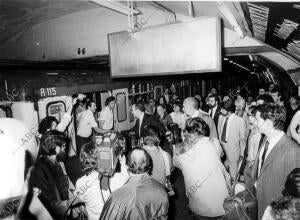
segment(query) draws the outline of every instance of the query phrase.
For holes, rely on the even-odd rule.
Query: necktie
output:
[[[264,148],[263,154],[261,160],[261,164],[260,169],[261,171],[265,158],[266,154],[268,150],[269,143],[267,140],[265,144],[265,150]]]
[[[221,138],[221,142],[225,142],[226,144],[226,133],[227,127],[228,117],[226,117],[226,120],[223,127],[222,132]]]
[[[213,114],[213,109],[211,109],[210,116],[211,118]]]

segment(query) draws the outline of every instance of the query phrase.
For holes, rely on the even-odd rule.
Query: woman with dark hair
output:
[[[208,126],[205,121],[198,117],[186,120],[186,128],[187,136],[183,147],[176,147],[173,159],[174,165],[182,170],[184,178],[187,196],[189,200],[189,206],[194,215],[194,219],[221,219],[225,214],[223,207],[224,199],[229,196],[227,185],[230,178],[217,154],[212,142],[208,136],[209,132]]]
[[[296,220],[300,219],[300,168],[295,168],[287,177],[284,190],[282,192],[283,196],[281,197],[277,200],[272,202],[271,206],[267,207],[263,216],[262,220]]]

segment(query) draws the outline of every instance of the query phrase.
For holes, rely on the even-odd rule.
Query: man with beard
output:
[[[234,105],[233,101],[229,99],[221,103],[221,114],[218,125],[218,130],[219,138],[221,145],[222,145],[226,155],[226,160],[224,164],[226,168],[229,168],[229,172],[232,180],[235,180],[238,170],[238,165],[240,158],[243,154],[245,146],[246,124],[244,120],[240,117],[234,114]]]
[[[219,104],[219,99],[217,95],[215,94],[213,94],[208,97],[208,104],[210,109],[208,113],[214,121],[217,128],[218,126],[219,115],[221,114],[220,110],[221,111]]]
[[[71,203],[75,204],[79,202],[78,200],[72,201],[74,200],[69,198],[70,189],[72,186],[72,184],[67,175],[64,167],[63,163],[66,159],[66,149],[67,137],[62,133],[58,131],[53,130],[47,132],[42,136],[40,144],[40,149],[38,155],[38,159],[36,162],[36,167],[32,174],[31,180],[31,184],[41,190],[41,193],[39,197],[41,201],[46,208],[54,219],[63,219],[64,215],[68,208]],[[74,212],[72,217],[76,217],[76,213]],[[76,188],[73,185],[74,190]]]

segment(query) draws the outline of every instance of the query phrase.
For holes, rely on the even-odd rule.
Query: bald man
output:
[[[217,130],[215,124],[213,120],[209,115],[209,114],[198,109],[198,101],[193,97],[189,97],[185,99],[183,105],[183,110],[185,114],[189,117],[194,118],[199,117],[205,121],[208,125],[209,126],[210,134],[209,136],[214,138],[218,138]]]
[[[150,155],[142,148],[138,147],[131,150],[128,155],[126,162],[127,169],[130,177],[127,183],[117,190],[113,192],[104,205],[101,215],[100,220],[111,219],[119,220],[142,219],[157,219],[164,220],[168,218],[168,210],[169,206],[168,197],[164,186],[152,178],[149,173],[152,169],[152,161]]]

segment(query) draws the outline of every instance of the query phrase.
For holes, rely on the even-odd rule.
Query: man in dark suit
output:
[[[267,136],[261,145],[254,164],[251,175],[256,191],[258,206],[258,219],[261,219],[266,208],[271,202],[279,197],[284,186],[285,180],[288,174],[295,168],[300,167],[300,147],[288,137],[286,135],[283,131],[286,115],[284,110],[280,106],[272,104],[264,104],[259,106],[254,114],[256,119],[259,132]]]
[[[208,99],[208,103],[209,107],[210,108],[208,113],[209,113],[210,117],[211,116],[215,123],[217,129],[218,127],[219,116],[221,113],[221,109],[219,105],[219,97],[215,94],[211,94],[213,95],[209,95]]]
[[[138,102],[132,106],[132,112],[135,118],[137,119],[135,125],[132,129],[136,133],[138,138],[144,137],[144,132],[146,127],[150,125],[157,126],[160,132],[160,135],[164,135],[166,133],[166,129],[165,128],[159,121],[156,117],[147,113],[145,113],[145,107],[143,102],[141,101]]]

